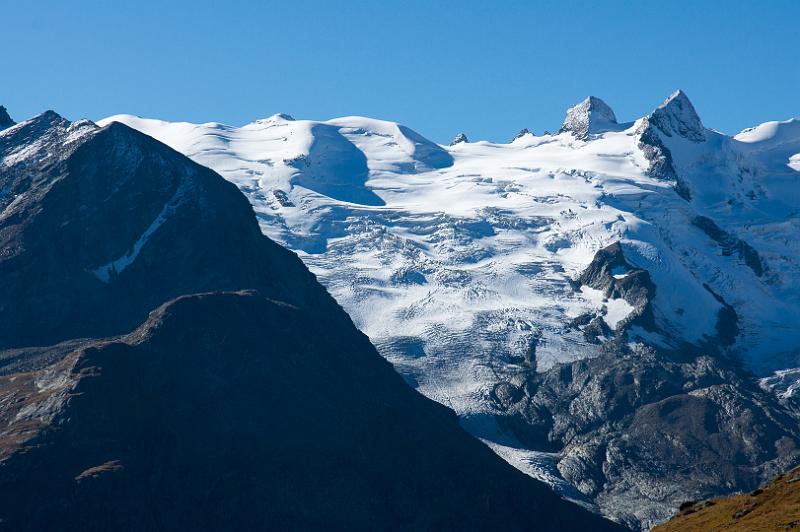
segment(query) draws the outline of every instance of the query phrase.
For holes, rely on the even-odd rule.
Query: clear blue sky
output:
[[[685,89],[707,126],[731,133],[763,121],[800,116],[800,1],[589,2],[413,1],[174,1],[76,1],[0,0],[0,100],[18,121],[50,108],[69,118],[98,119],[111,114],[128,113],[171,120],[216,121],[239,125],[280,111],[315,120],[355,114],[400,121],[436,141],[445,142],[462,130],[472,139],[506,140],[524,126],[537,132],[558,128],[566,108],[591,93],[608,101],[621,121],[646,114],[675,88]]]

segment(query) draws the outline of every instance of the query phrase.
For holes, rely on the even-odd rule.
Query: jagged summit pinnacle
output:
[[[526,128],[524,128],[518,132],[512,139],[512,142],[526,135],[533,135],[533,133],[529,130]]]
[[[672,93],[647,119],[667,136],[676,135],[697,142],[705,140],[704,127],[692,103],[682,90],[678,90]]]
[[[562,126],[560,132],[570,132],[580,139],[586,139],[590,134],[599,133],[611,129],[617,125],[616,117],[612,109],[601,99],[593,96],[590,96],[567,111],[566,117]]]
[[[452,141],[451,140],[450,146],[454,146],[461,143],[465,143],[469,142],[469,141],[466,135],[462,132],[463,133],[458,133]]]
[[[8,128],[16,124],[16,123],[9,115],[6,108],[0,104],[0,130]]]

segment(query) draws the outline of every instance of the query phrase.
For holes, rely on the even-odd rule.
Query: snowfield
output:
[[[562,132],[550,135],[523,134],[506,145],[483,141],[441,146],[394,122],[349,116],[327,121],[297,120],[280,114],[239,127],[216,123],[172,123],[126,115],[111,116],[98,124],[120,121],[158,139],[235,183],[250,199],[264,233],[298,253],[381,352],[420,392],[456,410],[466,427],[523,470],[558,483],[546,454],[531,459],[531,450],[516,448],[492,424],[491,386],[529,363],[541,372],[559,363],[596,356],[602,344],[591,343],[571,322],[585,313],[598,313],[612,330],[624,324],[633,307],[623,299],[605,300],[602,292],[573,283],[601,248],[621,240],[632,266],[647,269],[656,287],[654,309],[657,331],[628,330],[629,340],[661,345],[697,344],[716,337],[720,310],[730,305],[738,315],[738,333],[728,349],[768,383],[781,382],[780,393],[794,392],[800,372],[786,372],[800,364],[800,120],[766,123],[732,137],[705,128],[684,94],[678,91],[647,117],[621,124],[602,100],[591,98],[570,110]]]

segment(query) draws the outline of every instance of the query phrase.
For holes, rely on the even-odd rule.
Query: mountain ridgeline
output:
[[[618,530],[619,526],[557,496],[549,487],[515,469],[461,429],[454,413],[411,389],[294,254],[262,235],[251,205],[232,183],[145,134],[117,122],[101,127],[87,121],[70,122],[50,111],[0,131],[0,414],[0,530],[498,530]]]

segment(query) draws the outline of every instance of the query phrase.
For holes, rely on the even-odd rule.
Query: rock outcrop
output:
[[[673,155],[667,144],[678,143],[682,140],[692,143],[700,143],[706,140],[705,129],[691,102],[683,92],[679,90],[674,93],[649,115],[643,118],[637,130],[638,145],[649,162],[648,174],[654,177],[675,182],[676,192],[688,201],[691,200],[691,190],[676,170]]]
[[[703,216],[696,216],[692,221],[693,225],[701,230],[720,246],[723,255],[729,256],[735,253],[754,273],[757,276],[763,276],[767,268],[763,260],[755,249],[746,242],[721,228],[710,218]]]
[[[669,96],[661,105],[646,118],[648,124],[657,128],[660,132],[668,137],[677,136],[695,142],[701,142],[705,140],[705,129],[693,105],[683,91],[679,90]]]
[[[612,109],[602,99],[591,96],[568,110],[560,132],[571,132],[577,139],[586,140],[590,135],[604,132],[614,128],[617,124],[617,119]]]
[[[467,137],[464,133],[458,133],[451,142],[449,146],[454,146],[461,143],[465,143],[469,142],[468,138]]]
[[[526,136],[527,135],[533,135],[533,133],[526,128],[524,128],[518,132],[511,140],[511,142],[513,142],[518,139]]]
[[[605,514],[632,526],[646,528],[669,517],[685,499],[703,499],[736,488],[750,490],[800,460],[800,434],[793,413],[721,349],[728,343],[727,305],[720,312],[719,337],[695,346],[677,343],[654,322],[652,302],[657,289],[646,270],[634,268],[625,260],[623,247],[618,243],[598,251],[590,266],[577,278],[577,284],[602,291],[607,298],[624,298],[634,310],[614,329],[596,330],[604,324],[600,318],[575,320],[588,339],[602,337],[600,357],[559,365],[542,373],[524,372],[497,385],[493,393],[499,411],[498,422],[529,448],[560,453],[557,468],[562,477],[599,505]]]
[[[617,242],[598,251],[589,266],[579,275],[577,282],[579,286],[586,286],[601,291],[606,299],[624,299],[633,309],[623,321],[617,326],[623,328],[632,324],[640,325],[651,330],[655,327],[652,304],[654,298],[655,287],[647,270],[632,266],[625,258],[621,244]]]
[[[4,106],[0,105],[0,130],[2,130],[12,126],[16,123],[10,116],[7,110]]]

